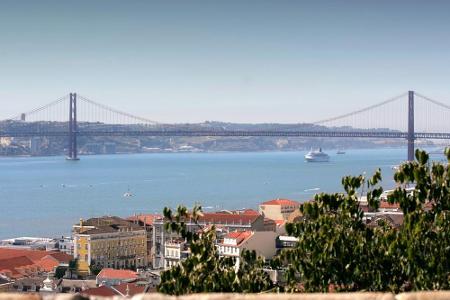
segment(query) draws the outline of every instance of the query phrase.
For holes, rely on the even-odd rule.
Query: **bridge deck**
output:
[[[267,137],[325,137],[348,138],[398,138],[405,139],[409,136],[407,132],[383,131],[234,131],[194,130],[190,131],[170,130],[149,130],[145,131],[78,131],[76,135],[81,136],[89,137],[98,136],[114,136],[118,137],[127,136],[179,137]],[[35,136],[58,137],[68,136],[68,132],[64,131],[46,132],[17,131],[13,132],[5,131],[0,131],[0,137],[31,137]],[[416,132],[414,135],[416,139],[450,139],[450,133],[430,133]]]

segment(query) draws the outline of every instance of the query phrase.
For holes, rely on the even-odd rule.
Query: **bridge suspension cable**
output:
[[[448,105],[442,102],[435,100],[423,95],[416,92],[415,91],[415,95],[427,101],[442,107],[450,110],[450,105]]]
[[[396,101],[406,96],[407,94],[406,92],[394,97],[393,97],[381,102],[362,109],[361,109],[348,113],[334,117],[321,120],[314,122],[310,123],[316,125],[321,125],[335,121],[341,120],[358,114],[363,113],[382,106]]]
[[[132,119],[138,122],[139,123],[150,125],[162,125],[159,122],[145,118],[137,116],[131,114],[111,107],[103,104],[98,103],[88,98],[78,94],[76,98],[95,107],[108,112],[120,115],[127,118]]]
[[[38,113],[45,110],[62,102],[68,100],[69,96],[69,94],[67,94],[47,104],[34,109],[25,113],[22,113],[13,117],[5,119],[5,120],[2,121],[7,121],[20,120],[22,115],[28,116],[31,115]]]

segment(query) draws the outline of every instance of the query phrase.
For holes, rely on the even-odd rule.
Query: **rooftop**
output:
[[[12,277],[21,277],[26,276],[28,270],[34,269],[48,272],[53,270],[57,266],[62,263],[67,264],[72,258],[72,256],[62,253],[54,251],[42,251],[23,249],[0,248],[0,271],[6,272],[10,270]]]
[[[115,279],[137,279],[138,275],[135,271],[118,269],[106,268],[105,268],[101,270],[101,271],[97,276],[98,278]]]
[[[224,242],[226,238],[227,239],[232,239],[236,240],[236,245],[239,245],[253,235],[253,232],[249,231],[237,231],[235,232],[231,232],[224,236]],[[225,244],[225,243],[226,242],[222,243]]]
[[[279,199],[275,199],[271,200],[261,203],[261,205],[275,205],[292,206],[299,206],[300,204],[299,202],[292,200],[287,199],[283,199],[277,198]]]
[[[140,223],[147,225],[153,225],[153,221],[158,218],[160,218],[163,216],[159,214],[140,214],[138,215],[132,216],[127,218],[128,221],[137,221]]]
[[[262,215],[256,214],[258,215],[252,214],[238,214],[218,213],[204,213],[204,215],[200,217],[199,218],[199,223],[204,223],[227,224],[251,224],[255,222]]]
[[[86,220],[80,220],[80,224],[77,224],[73,226],[75,232],[83,234],[92,234],[113,233],[123,231],[134,231],[143,230],[142,227],[127,220],[116,216],[104,216],[102,217],[93,218]]]

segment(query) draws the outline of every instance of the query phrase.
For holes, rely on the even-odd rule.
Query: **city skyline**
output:
[[[67,93],[74,91],[128,112],[162,122],[201,122],[207,120],[238,122],[274,122],[287,123],[310,122],[367,106],[408,90],[413,89],[444,101],[450,99],[450,90],[446,86],[450,73],[447,67],[450,61],[448,3],[438,0],[431,4],[412,1],[365,3],[356,1],[311,3],[292,1],[273,2],[259,1],[210,3],[203,1],[166,3],[162,1],[122,3],[115,1],[64,3],[56,1],[27,2],[21,1],[3,1],[0,5],[0,30],[3,40],[0,50],[0,77],[3,87],[0,91],[0,101],[7,104],[0,113],[0,120],[47,103]]]

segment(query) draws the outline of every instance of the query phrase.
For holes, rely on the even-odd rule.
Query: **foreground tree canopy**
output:
[[[398,229],[381,220],[376,226],[367,226],[358,203],[358,191],[366,188],[368,202],[371,207],[378,208],[383,190],[380,185],[382,179],[379,169],[371,178],[346,176],[342,180],[345,193],[327,194],[323,193],[316,195],[314,201],[302,204],[300,208],[303,215],[302,221],[285,225],[288,234],[299,238],[295,248],[285,250],[272,260],[271,265],[275,268],[283,270],[286,276],[286,283],[281,287],[274,287],[269,278],[262,270],[263,262],[253,252],[244,252],[240,267],[236,270],[234,259],[220,257],[214,244],[216,238],[214,229],[200,234],[188,232],[184,222],[187,217],[196,218],[202,211],[197,207],[191,213],[181,206],[174,217],[169,209],[165,209],[164,214],[168,221],[165,228],[178,233],[190,243],[191,256],[180,264],[163,273],[158,291],[170,294],[179,294],[201,292],[258,292],[276,289],[297,292],[354,291],[358,290],[398,292],[412,290],[450,289],[450,175],[449,164],[430,163],[428,154],[423,151],[416,150],[416,161],[403,163],[393,176],[398,187],[386,199],[391,203],[398,203],[404,213],[404,222]],[[446,148],[445,154],[450,163],[450,151]]]
[[[192,212],[188,212],[185,207],[178,207],[177,211],[174,216],[169,208],[164,209],[164,216],[169,221],[165,224],[166,230],[177,233],[189,243],[191,252],[190,256],[179,264],[162,273],[161,278],[161,283],[158,287],[158,291],[163,293],[176,295],[192,293],[217,292],[228,292],[249,293],[267,290],[273,287],[268,275],[262,269],[264,263],[262,259],[257,257],[255,251],[243,251],[239,268],[237,270],[235,259],[228,257],[220,257],[217,249],[215,245],[216,237],[216,232],[214,226],[208,230],[204,230],[199,227],[198,230],[193,232],[188,230],[185,221],[189,219],[192,222],[196,222],[201,212],[201,207],[195,207]]]

